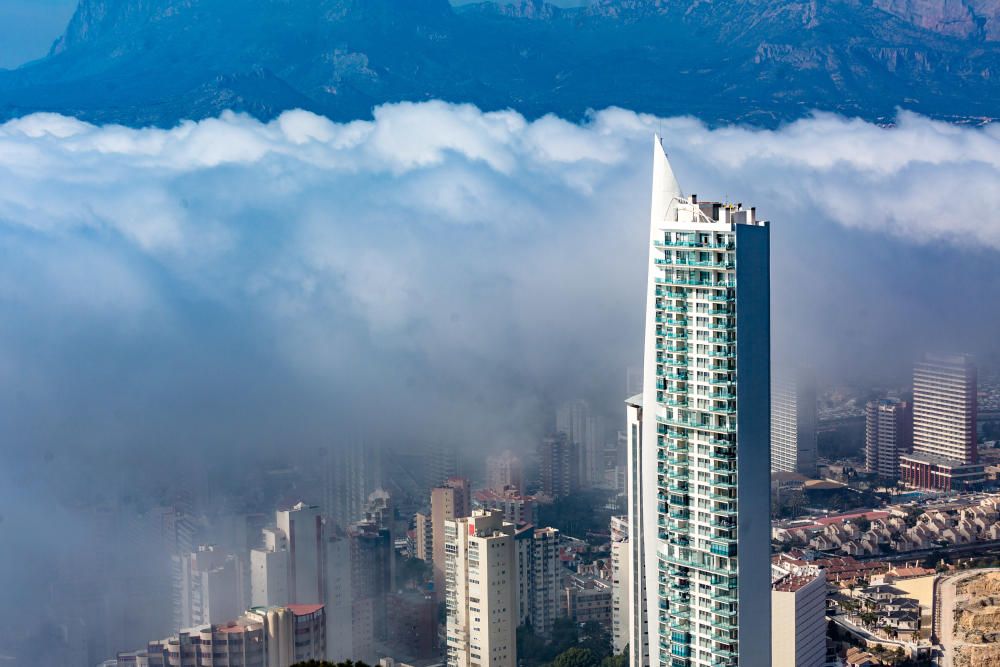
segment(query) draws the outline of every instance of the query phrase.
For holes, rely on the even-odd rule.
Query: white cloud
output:
[[[922,275],[918,248],[1000,248],[1000,129],[959,128],[903,112],[892,129],[830,115],[816,115],[771,132],[740,127],[709,128],[692,118],[659,119],[616,108],[598,112],[579,125],[549,115],[531,122],[511,111],[484,113],[471,106],[433,102],[379,106],[372,120],[339,124],[303,111],[290,111],[268,124],[232,113],[166,130],[95,126],[46,113],[0,125],[0,239],[8,254],[32,259],[0,264],[0,365],[5,358],[59,360],[77,343],[29,333],[72,311],[75,331],[90,331],[94,340],[158,341],[142,362],[159,364],[180,345],[232,354],[232,364],[274,363],[328,385],[332,402],[343,400],[344,383],[408,414],[425,403],[465,405],[512,401],[513,394],[618,392],[617,372],[635,359],[643,287],[651,134],[662,132],[685,192],[743,201],[774,221],[776,322],[801,319],[801,329],[777,331],[777,341],[841,341],[846,309],[866,280],[904,275],[925,293],[946,286]],[[872,338],[882,343],[910,318],[930,313],[906,291],[894,294],[899,311],[884,307]],[[170,370],[188,381],[202,369],[184,355]],[[898,265],[864,254],[882,246],[903,258]],[[471,415],[470,423],[481,418],[503,429],[503,410]],[[38,316],[18,319],[27,298]],[[117,359],[110,343],[100,358]]]

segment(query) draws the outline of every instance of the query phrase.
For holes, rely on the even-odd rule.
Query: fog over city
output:
[[[47,622],[65,625],[75,603],[105,594],[94,574],[130,528],[114,518],[123,506],[137,512],[187,496],[196,507],[267,513],[281,496],[311,492],[308,454],[357,442],[404,451],[433,441],[459,447],[470,457],[506,448],[527,452],[551,428],[552,410],[561,401],[584,397],[613,429],[622,427],[626,369],[641,364],[653,132],[662,133],[681,187],[701,199],[741,202],[772,222],[773,354],[776,362],[814,365],[822,382],[905,382],[915,358],[926,349],[961,350],[978,354],[984,374],[995,366],[1000,237],[1000,127],[958,127],[903,112],[889,129],[833,115],[815,115],[773,131],[733,127],[709,129],[694,118],[656,118],[617,108],[594,112],[582,126],[549,115],[531,122],[514,112],[483,113],[471,106],[431,102],[378,106],[373,120],[338,124],[307,112],[288,111],[270,124],[231,114],[166,130],[100,126],[41,113],[0,125],[0,520],[2,531],[0,645],[39,640]],[[151,576],[141,554],[124,550],[123,577]],[[119,650],[142,642],[148,628],[127,628]],[[66,588],[70,571],[95,590]],[[287,467],[305,476],[267,477]]]

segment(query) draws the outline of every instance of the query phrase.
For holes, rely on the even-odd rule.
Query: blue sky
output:
[[[47,52],[52,43],[61,33],[68,21],[76,5],[76,0],[0,0],[0,67],[11,68],[42,56]]]

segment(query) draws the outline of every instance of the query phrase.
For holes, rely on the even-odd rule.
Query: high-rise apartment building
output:
[[[447,521],[468,517],[471,511],[471,486],[468,480],[461,478],[452,478],[445,481],[443,485],[432,489],[431,498],[432,547],[433,546],[432,562],[435,591],[439,597],[444,589],[445,568],[445,525]]]
[[[813,477],[817,471],[817,401],[815,375],[811,370],[800,369],[775,374],[771,387],[771,472],[793,472]]]
[[[542,493],[554,499],[559,499],[570,495],[579,489],[579,464],[580,446],[571,439],[569,435],[562,431],[552,436],[543,439],[538,448],[538,454]]]
[[[359,648],[365,644],[365,639],[370,645],[373,634],[373,620],[370,613],[366,619],[367,625],[359,624],[354,614],[356,596],[353,581],[352,544],[348,538],[338,533],[332,527],[326,535],[325,556],[325,582],[326,590],[325,605],[328,623],[326,636],[327,650],[327,659],[334,662],[339,662],[350,659],[369,659],[371,655],[359,653]]]
[[[629,637],[629,667],[646,667],[650,664],[645,573],[644,541],[645,529],[643,495],[644,481],[643,458],[643,398],[641,393],[626,400],[626,427],[627,445],[626,482],[629,535],[628,545],[629,561],[627,576],[627,585],[629,589],[628,625]],[[657,508],[649,507],[650,512]]]
[[[560,531],[552,527],[537,529],[530,525],[515,532],[515,544],[517,556],[517,567],[516,582],[519,625],[530,625],[536,635],[547,638],[551,633],[560,609],[561,580],[564,568],[561,563],[559,550],[560,540]]]
[[[358,441],[347,442],[328,448],[326,454],[324,488],[324,507],[330,519],[341,529],[362,518],[366,502],[370,494],[381,486],[383,474],[382,453],[380,449]]]
[[[503,493],[509,488],[513,488],[522,496],[525,492],[523,464],[519,458],[508,450],[499,455],[487,457],[486,461],[487,475],[487,488],[499,493]]]
[[[262,544],[260,548],[251,550],[250,556],[251,570],[251,605],[256,606],[267,606],[287,602],[292,598],[289,586],[289,559],[288,540],[284,533],[273,526],[262,529]]]
[[[560,405],[556,415],[556,433],[565,433],[569,441],[577,445],[577,478],[580,486],[588,486],[602,481],[603,426],[599,417],[593,415],[587,402],[580,398]]]
[[[508,488],[499,492],[492,489],[486,489],[479,491],[475,494],[475,499],[478,506],[485,509],[494,509],[502,512],[506,520],[511,522],[518,526],[537,523],[537,507],[535,498],[531,496],[524,497],[514,488]]]
[[[762,667],[771,665],[769,528],[770,428],[770,380],[769,227],[752,208],[683,197],[658,137],[655,141],[642,403],[643,543],[651,665],[675,667]]]
[[[513,524],[503,521],[500,512],[476,510],[470,517],[446,521],[446,570],[447,667],[514,667],[517,663],[516,647],[518,567]]]
[[[892,483],[899,479],[900,471],[900,456],[912,451],[912,416],[909,403],[896,398],[885,398],[866,403],[866,441],[865,451],[867,471],[878,476],[883,482]]]
[[[629,540],[628,516],[612,516],[610,533],[611,541],[612,626],[612,647],[615,653],[621,653],[628,647],[630,639],[629,612],[631,607],[630,592],[630,574],[631,552]]]
[[[253,606],[268,607],[278,605],[326,605],[328,627],[326,645],[331,659],[342,659],[356,653],[357,638],[346,632],[343,624],[350,615],[356,592],[352,582],[354,557],[347,542],[340,537],[333,526],[328,526],[317,507],[299,502],[276,512],[276,525],[263,529],[263,547],[251,551],[251,597]]]
[[[178,629],[208,624],[221,623],[238,616],[247,606],[244,599],[243,577],[243,564],[235,555],[224,552],[213,545],[200,545],[197,551],[181,556],[181,598],[179,607],[175,611],[175,624]]]
[[[420,513],[416,513],[414,520],[414,557],[427,562],[432,562],[433,558],[433,526],[431,514]]]
[[[800,572],[776,572],[777,577],[772,586],[772,664],[793,667],[823,667],[826,663],[826,583],[823,569],[810,568]]]
[[[371,522],[358,522],[349,529],[352,571],[352,596],[354,600],[371,599],[373,634],[375,640],[384,641],[387,636],[387,596],[393,591],[393,573],[392,562],[394,550],[389,531]]]
[[[977,442],[977,368],[969,355],[927,355],[923,361],[915,366],[913,380],[913,452],[900,458],[901,476],[904,482],[913,487],[941,490],[963,489],[977,485],[984,480],[984,466],[978,463]]]

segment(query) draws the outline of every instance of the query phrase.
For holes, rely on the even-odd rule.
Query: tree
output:
[[[594,621],[590,621],[583,624],[578,642],[580,647],[590,650],[598,662],[602,661],[605,657],[611,655],[611,637],[609,632],[600,624]]]
[[[598,667],[599,662],[590,649],[573,647],[558,655],[553,662],[553,667]]]

